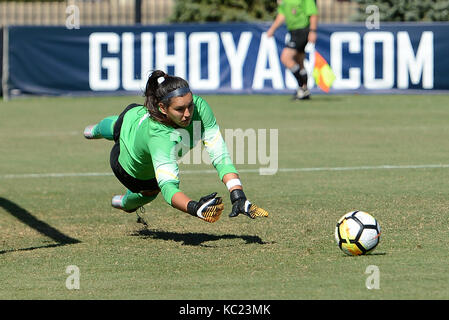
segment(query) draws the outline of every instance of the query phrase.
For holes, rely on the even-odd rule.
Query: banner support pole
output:
[[[8,26],[3,27],[3,53],[2,51],[3,60],[2,58],[3,64],[2,83],[2,87],[3,101],[7,102],[9,99],[8,83],[9,75],[9,33]]]

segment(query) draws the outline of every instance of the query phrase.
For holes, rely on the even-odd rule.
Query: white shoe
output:
[[[138,209],[137,208],[133,210],[125,210],[123,203],[123,198],[126,196],[124,195],[114,195],[111,202],[111,206],[117,209],[123,210],[124,211],[128,213],[134,212]]]
[[[140,212],[143,213],[145,212],[145,208],[143,207],[135,208],[137,209],[131,210],[125,210],[123,204],[123,199],[125,195],[115,195],[117,196],[113,196],[111,203],[112,207],[122,210],[128,213],[131,213],[136,212],[137,216],[137,223],[141,223],[145,225],[146,226],[148,226],[147,222],[145,221],[143,217],[142,218],[136,210],[140,208]]]
[[[100,139],[103,137],[99,136],[94,136],[93,131],[95,125],[88,125],[84,130],[83,134],[86,139]]]
[[[308,89],[304,89],[300,87],[300,88],[297,89],[297,93],[296,94],[295,99],[299,100],[303,100],[310,99],[310,91]]]

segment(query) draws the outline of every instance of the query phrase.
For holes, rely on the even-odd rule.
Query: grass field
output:
[[[0,102],[0,240],[0,299],[384,299],[449,299],[449,275],[447,271],[449,219],[449,95],[341,96],[323,95],[305,103],[291,102],[289,96],[204,96],[213,109],[221,128],[279,129],[279,171],[274,175],[260,175],[247,169],[260,168],[260,164],[238,166],[248,199],[271,212],[269,218],[254,220],[242,216],[232,219],[226,217],[231,208],[227,190],[207,165],[181,165],[181,189],[194,199],[214,191],[224,196],[226,212],[216,224],[209,224],[173,209],[159,197],[147,206],[144,216],[150,227],[136,223],[136,214],[126,214],[110,207],[110,198],[124,189],[111,174],[108,161],[111,142],[104,140],[87,141],[81,134],[84,127],[108,115],[117,114],[129,103],[142,101],[141,97],[62,98],[34,98]],[[357,257],[345,256],[334,242],[334,227],[338,218],[350,210],[364,210],[376,217],[383,229],[380,244],[372,255]],[[80,271],[80,290],[66,289],[66,267],[77,265]],[[378,266],[380,274],[380,289],[367,290],[365,269],[371,265]],[[99,173],[95,176],[82,176],[81,173]]]

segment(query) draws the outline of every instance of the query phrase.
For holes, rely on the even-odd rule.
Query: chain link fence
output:
[[[78,9],[80,25],[133,25],[137,22],[145,25],[154,24],[161,24],[168,23],[168,19],[174,10],[176,0],[67,0],[65,1],[50,2],[28,1],[0,1],[0,26],[11,25],[64,25],[69,13],[68,9],[74,6]],[[316,0],[319,11],[319,21],[322,23],[342,23],[349,22],[352,15],[356,12],[357,4],[347,0]]]
[[[324,23],[346,23],[351,22],[351,18],[355,16],[359,5],[356,3],[349,0],[315,0],[319,11],[319,22]]]
[[[66,0],[68,1],[50,2],[40,2],[36,1],[20,2],[11,1],[5,2],[0,2],[0,26],[11,25],[65,25],[66,20],[71,8],[76,7],[79,14],[80,25],[134,25],[138,20],[142,24],[157,24],[166,23],[173,10],[175,0]],[[140,4],[140,10],[136,10],[136,3]]]

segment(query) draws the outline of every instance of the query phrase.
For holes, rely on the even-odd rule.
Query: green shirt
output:
[[[309,17],[313,15],[317,15],[318,11],[314,0],[282,0],[278,7],[278,13],[279,13],[285,16],[285,22],[288,30],[293,30],[298,29],[305,28],[309,26]]]
[[[158,122],[151,118],[147,110],[144,106],[132,108],[125,114],[120,134],[120,149],[119,162],[126,172],[137,179],[144,180],[156,178],[165,201],[170,204],[174,194],[179,191],[178,165],[177,161],[191,149],[202,139],[214,167],[218,173],[220,181],[226,173],[238,173],[232,163],[225,143],[222,137],[210,106],[201,97],[193,95],[194,110],[192,120],[188,127],[176,129]]]

